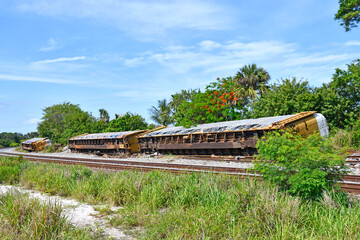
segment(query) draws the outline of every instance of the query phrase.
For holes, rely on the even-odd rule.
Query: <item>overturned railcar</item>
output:
[[[47,146],[51,146],[52,144],[51,140],[47,138],[31,138],[33,139],[29,139],[22,142],[21,145],[22,149],[29,151],[42,151]]]
[[[181,127],[172,127],[152,132],[138,138],[141,151],[145,153],[158,152],[165,154],[198,155],[232,155],[251,156],[257,153],[256,145],[257,139],[263,136],[265,132],[281,129],[293,128],[305,137],[315,131],[319,131],[323,137],[327,137],[329,133],[325,117],[322,114],[313,111],[309,112],[302,112],[297,114],[262,118],[231,121],[197,125],[196,127],[187,128]]]
[[[104,133],[86,134],[73,137],[69,139],[69,149],[73,152],[86,153],[121,154],[127,154],[140,152],[138,141],[138,135],[147,131],[145,130],[141,130],[137,131],[113,132]]]

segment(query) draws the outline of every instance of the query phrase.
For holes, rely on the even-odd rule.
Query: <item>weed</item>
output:
[[[111,225],[124,227],[137,237],[144,239],[300,239],[360,239],[360,206],[358,201],[349,198],[347,194],[337,191],[328,191],[320,202],[306,201],[283,192],[269,182],[262,182],[251,179],[243,179],[232,176],[202,173],[184,174],[175,174],[157,171],[149,172],[126,171],[116,172],[93,171],[85,167],[37,163],[29,163],[12,158],[0,158],[0,170],[11,163],[20,166],[15,178],[22,184],[55,194],[60,194],[73,197],[87,202],[114,205],[124,207],[111,214]],[[109,208],[99,209],[102,214],[110,214]]]

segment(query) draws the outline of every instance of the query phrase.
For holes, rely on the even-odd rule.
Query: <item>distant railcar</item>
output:
[[[327,123],[325,118],[322,114],[312,111],[310,112],[302,112],[297,114],[262,118],[231,121],[197,125],[196,127],[187,128],[181,127],[172,127],[152,132],[139,137],[139,144],[141,151],[145,153],[158,152],[165,154],[198,155],[235,155],[250,156],[257,153],[256,144],[257,140],[269,131],[282,129],[291,128],[298,132],[305,137],[318,130],[323,137],[327,137],[329,134]]]
[[[42,151],[47,146],[51,146],[52,144],[51,140],[47,138],[33,138],[22,142],[21,145],[22,149],[29,151]]]

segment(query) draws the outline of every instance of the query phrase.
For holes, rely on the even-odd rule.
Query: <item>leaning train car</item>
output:
[[[191,128],[179,127],[172,127],[149,133],[139,137],[139,144],[142,152],[147,153],[158,152],[164,154],[199,155],[220,155],[251,156],[257,153],[256,144],[257,140],[267,132],[273,130],[292,128],[305,137],[318,130],[323,137],[327,137],[329,132],[326,120],[322,114],[312,111],[310,112],[303,112],[291,115],[280,116],[241,120],[203,124]]]
[[[21,145],[22,149],[29,151],[42,151],[47,146],[51,146],[52,144],[51,140],[47,138],[31,138],[33,139],[29,139],[22,142]]]
[[[141,152],[138,143],[138,135],[147,131],[145,130],[140,130],[138,131],[112,132],[102,133],[88,134],[84,134],[70,138],[69,140],[69,148],[72,152],[87,153],[115,154],[128,154]]]

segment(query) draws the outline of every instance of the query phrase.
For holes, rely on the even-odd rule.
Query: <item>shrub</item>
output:
[[[19,146],[19,143],[16,143],[14,142],[10,144],[10,147],[15,147]]]
[[[262,138],[262,141],[258,141],[257,146],[259,150],[259,154],[253,168],[257,171],[266,179],[278,185],[282,189],[293,195],[298,195],[305,199],[317,199],[322,196],[324,190],[332,189],[336,184],[336,182],[342,179],[342,176],[348,172],[344,159],[340,156],[334,153],[333,148],[317,134],[309,136],[308,138],[303,138],[298,134],[288,131],[283,131],[279,132],[271,132]]]
[[[338,129],[330,136],[328,140],[333,148],[337,149],[341,149],[345,148],[350,149],[356,146],[355,132],[350,130],[340,129]]]

